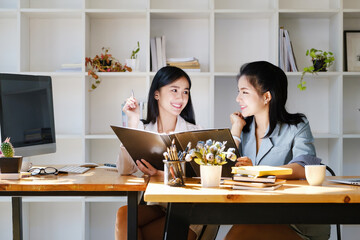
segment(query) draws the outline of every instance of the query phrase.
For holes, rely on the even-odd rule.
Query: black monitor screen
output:
[[[14,74],[0,74],[0,114],[1,136],[3,142],[7,136],[11,138],[11,142],[16,149],[19,148],[32,149],[27,147],[55,143],[55,132],[53,107],[52,90],[51,77],[47,76],[37,76]],[[24,155],[33,155],[24,153]]]

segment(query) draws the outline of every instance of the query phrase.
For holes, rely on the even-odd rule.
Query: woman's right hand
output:
[[[145,174],[151,176],[159,175],[160,176],[162,175],[163,177],[164,172],[156,169],[150,163],[143,159],[139,160],[137,160],[136,163],[139,169]]]
[[[245,120],[240,112],[235,112],[230,115],[230,120],[232,125],[231,130],[232,135],[239,137],[240,137],[243,128],[246,124],[246,122]]]
[[[253,166],[253,164],[250,158],[249,158],[245,156],[244,157],[240,157],[238,158],[236,163],[235,165],[236,167],[245,166]]]
[[[128,118],[128,126],[133,128],[137,128],[138,125],[140,120],[140,108],[136,98],[132,97],[131,97],[127,99],[125,104],[122,110],[124,111]]]

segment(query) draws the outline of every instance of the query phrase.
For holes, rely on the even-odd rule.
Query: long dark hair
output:
[[[290,114],[286,109],[285,106],[287,99],[287,91],[288,83],[286,75],[280,68],[268,62],[264,61],[258,61],[245,64],[240,68],[240,72],[237,76],[237,82],[241,76],[246,76],[250,84],[257,90],[258,94],[262,95],[268,91],[270,92],[272,98],[269,103],[269,120],[270,124],[269,129],[265,137],[269,137],[275,128],[278,122],[292,125],[296,125],[301,122],[304,122],[305,115],[301,113]],[[253,120],[253,116],[251,116],[246,118],[246,124],[243,130],[245,132],[249,132],[249,126]]]
[[[179,68],[171,66],[167,66],[160,69],[155,75],[148,93],[148,97],[147,118],[142,120],[144,124],[155,123],[157,118],[159,114],[158,102],[154,99],[155,91],[159,91],[161,87],[169,84],[182,77],[186,78],[189,84],[189,96],[187,104],[180,114],[183,119],[190,123],[195,124],[195,116],[191,98],[191,82],[190,78],[186,72]]]

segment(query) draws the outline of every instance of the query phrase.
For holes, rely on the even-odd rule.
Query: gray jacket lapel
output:
[[[280,130],[280,126],[278,123],[275,127],[275,128],[272,133],[269,137],[263,138],[261,143],[260,148],[257,155],[256,156],[256,165],[259,165],[261,161],[268,152],[273,148],[272,137],[277,136],[278,136]],[[255,145],[256,147],[256,142]]]

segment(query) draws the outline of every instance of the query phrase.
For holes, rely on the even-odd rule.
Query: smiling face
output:
[[[268,92],[262,95],[258,93],[258,92],[254,86],[250,84],[247,77],[248,76],[242,75],[238,81],[238,96],[237,94],[236,100],[239,104],[241,109],[242,115],[245,117],[253,116],[264,113],[264,112],[269,111],[268,104],[269,99],[268,98]]]
[[[158,102],[159,112],[160,113],[170,114],[176,116],[180,115],[180,114],[187,104],[189,99],[189,92],[190,92],[188,80],[184,76],[171,83],[160,88],[159,91],[155,91],[155,98]]]

